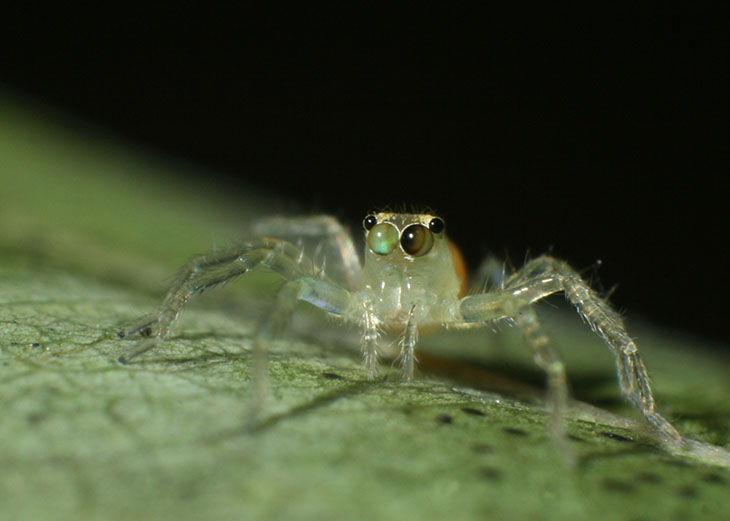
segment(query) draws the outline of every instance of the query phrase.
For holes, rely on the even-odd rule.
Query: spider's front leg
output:
[[[463,319],[468,322],[481,322],[503,318],[513,318],[522,328],[535,354],[536,361],[548,371],[551,395],[567,393],[562,366],[547,343],[547,337],[539,331],[534,313],[528,306],[533,303],[561,290],[594,331],[601,336],[615,356],[622,394],[638,409],[657,434],[661,442],[674,448],[682,444],[683,438],[670,422],[656,411],[655,402],[648,375],[635,343],[628,334],[621,318],[617,312],[582,280],[576,271],[562,261],[546,256],[533,259],[507,280],[502,290],[496,292],[470,296],[462,299],[460,308]]]
[[[240,248],[199,257],[193,259],[183,268],[167,293],[156,315],[143,318],[118,333],[119,338],[146,337],[137,345],[135,350],[119,358],[120,362],[125,363],[154,348],[167,338],[173,324],[177,319],[185,305],[192,296],[212,287],[231,280],[246,273],[259,264],[267,266],[290,280],[310,275],[300,261],[300,250],[290,243],[273,239],[263,238],[247,244]]]

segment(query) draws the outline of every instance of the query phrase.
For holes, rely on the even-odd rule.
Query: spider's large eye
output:
[[[431,250],[434,244],[433,233],[423,225],[419,224],[412,224],[405,228],[402,233],[400,239],[401,246],[404,252],[413,256],[423,256]]]
[[[367,235],[367,243],[370,250],[379,255],[386,255],[392,252],[398,244],[398,230],[394,225],[387,223],[374,224],[369,231]]]

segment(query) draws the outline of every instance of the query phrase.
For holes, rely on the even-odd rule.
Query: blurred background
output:
[[[416,4],[406,12],[379,13],[347,8],[323,11],[311,6],[263,10],[237,2],[233,8],[222,3],[209,7],[150,7],[76,11],[65,5],[42,11],[16,8],[4,17],[0,89],[85,131],[109,136],[132,147],[194,166],[183,171],[228,195],[256,190],[275,193],[282,211],[333,213],[358,228],[364,213],[387,205],[429,207],[443,215],[451,236],[462,246],[472,266],[489,253],[509,258],[514,265],[546,251],[568,260],[606,291],[617,285],[611,299],[624,313],[727,344],[728,230],[726,177],[728,170],[728,33],[725,18],[716,13],[631,10],[570,12],[548,11],[501,12],[496,8],[453,7],[435,11]],[[144,179],[129,179],[145,191]]]

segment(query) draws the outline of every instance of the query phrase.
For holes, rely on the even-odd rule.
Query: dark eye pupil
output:
[[[368,230],[372,229],[377,223],[377,218],[373,215],[369,215],[364,219],[363,223],[364,229]]]
[[[414,255],[418,254],[423,248],[427,239],[427,230],[422,225],[411,225],[404,230],[401,236],[401,245],[403,249],[407,254]]]
[[[444,230],[445,226],[445,224],[443,220],[439,218],[433,218],[429,223],[429,229],[434,233],[440,233]]]

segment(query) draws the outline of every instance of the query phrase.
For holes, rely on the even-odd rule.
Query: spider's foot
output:
[[[564,431],[558,432],[551,432],[551,437],[554,444],[562,459],[565,466],[572,469],[577,467],[579,460],[576,452],[574,448],[570,443],[570,439]]]
[[[663,418],[661,422],[654,423],[657,434],[662,443],[674,449],[677,449],[682,447],[686,440],[677,430],[673,425]]]
[[[140,342],[135,350],[131,351],[120,356],[117,360],[120,363],[125,365],[131,363],[132,360],[141,355],[151,350],[156,347],[160,343],[156,337],[151,339],[147,339]]]
[[[248,432],[256,432],[263,428],[266,423],[263,419],[270,391],[268,379],[265,375],[264,377],[255,377],[252,386],[252,395],[250,396],[243,428]]]

